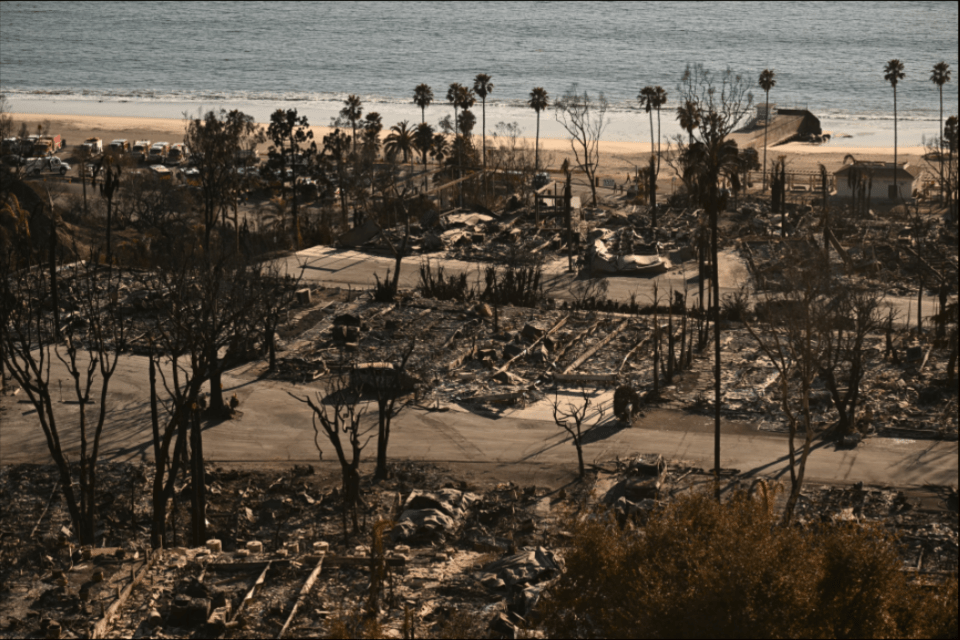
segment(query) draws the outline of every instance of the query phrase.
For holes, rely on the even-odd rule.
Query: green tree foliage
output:
[[[573,526],[574,538],[566,560],[566,573],[545,593],[541,606],[548,637],[763,638],[803,637],[846,638],[891,637],[957,637],[957,577],[929,591],[907,582],[895,539],[878,527],[826,524],[803,528],[779,526],[766,485],[760,482],[758,494],[738,492],[722,505],[702,494],[687,496],[651,515],[642,535],[631,529],[621,530],[609,515],[581,520]]]
[[[389,158],[395,159],[398,154],[402,154],[404,162],[407,162],[415,145],[414,130],[410,128],[410,123],[405,120],[389,128],[392,132],[385,138],[385,152]]]
[[[299,116],[296,109],[284,110],[278,109],[271,116],[271,122],[267,130],[267,135],[273,144],[269,150],[269,158],[281,171],[281,183],[286,182],[286,170],[291,170],[292,196],[292,207],[294,242],[298,251],[301,247],[302,241],[298,206],[297,179],[312,161],[318,150],[306,116]]]

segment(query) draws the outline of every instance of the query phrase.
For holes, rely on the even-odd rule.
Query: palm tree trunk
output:
[[[659,174],[661,155],[661,130],[660,109],[658,105],[657,112],[658,116],[657,139],[657,175]]]
[[[900,195],[898,183],[897,160],[898,143],[897,136],[897,110],[896,87],[895,84],[893,88],[894,92],[894,119],[895,131],[894,160],[894,183],[896,195],[896,198],[899,199]]]
[[[651,175],[651,185],[650,202],[649,200],[651,206],[655,206],[655,177]],[[652,110],[649,111],[650,123],[651,151],[651,157],[654,152],[654,143],[652,119]],[[654,210],[652,214],[654,219],[653,226],[656,226],[656,213]],[[652,175],[654,167],[651,162],[650,169]]]
[[[766,114],[765,121],[764,144],[763,186],[763,191],[765,194],[767,187],[767,135],[769,123],[769,91],[766,91]]]
[[[485,147],[485,97],[482,102],[482,130],[483,134],[482,151],[482,160],[484,172],[486,168]]]
[[[940,85],[940,116],[939,120],[940,130],[940,134],[938,140],[938,155],[939,167],[940,187],[941,207],[944,200],[944,186],[943,163],[942,153],[943,145],[943,110],[942,85]]]
[[[540,118],[540,113],[538,109],[537,114],[537,129],[536,133],[535,154],[535,172],[539,174],[539,140]]]
[[[714,382],[715,400],[714,424],[715,432],[714,452],[715,466],[715,487],[716,497],[719,501],[720,444],[721,392],[721,348],[720,305],[718,271],[718,208],[717,179],[714,175],[711,179],[711,196],[710,200],[711,208],[710,216],[711,234],[711,271],[713,298],[712,305],[715,340],[715,363],[714,370],[715,378]]]

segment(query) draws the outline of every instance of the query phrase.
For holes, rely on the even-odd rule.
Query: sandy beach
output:
[[[106,145],[111,139],[124,138],[131,140],[144,139],[174,143],[182,140],[185,121],[181,119],[49,114],[38,113],[13,115],[16,123],[25,122],[29,131],[34,132],[39,123],[49,121],[50,133],[61,135],[71,147],[93,136],[101,137]],[[768,163],[782,155],[786,157],[788,171],[816,171],[820,163],[832,172],[841,167],[848,153],[861,160],[893,160],[894,147],[868,147],[842,146],[842,138],[825,145],[796,142],[770,147],[767,152]],[[650,142],[632,142],[601,141],[599,175],[623,179],[638,167],[646,164],[651,148]],[[573,159],[569,139],[540,138],[541,154],[553,161],[548,169],[558,169],[565,158]],[[898,148],[898,162],[908,162],[911,167],[924,167],[927,163],[921,158],[925,151],[921,145]],[[313,126],[314,138],[319,141],[333,130],[329,127]],[[669,165],[661,168],[661,180],[673,176]],[[265,154],[269,145],[264,143],[259,150]],[[385,137],[389,132],[388,124],[381,135]],[[528,138],[529,146],[533,147],[534,139]],[[663,143],[662,148],[669,151],[670,146]]]

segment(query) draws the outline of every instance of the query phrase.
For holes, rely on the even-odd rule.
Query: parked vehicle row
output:
[[[19,155],[29,157],[48,157],[63,148],[65,142],[60,135],[32,135],[25,138],[10,137],[3,140],[0,152],[5,155]]]

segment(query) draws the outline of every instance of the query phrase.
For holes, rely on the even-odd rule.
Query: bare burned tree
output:
[[[308,396],[300,397],[290,393],[291,397],[308,405],[312,411],[312,424],[315,435],[314,442],[322,460],[323,450],[320,443],[321,432],[334,448],[341,467],[343,501],[342,520],[345,544],[349,539],[347,520],[349,514],[353,525],[353,535],[359,535],[358,505],[361,501],[359,468],[362,452],[372,437],[372,427],[365,429],[360,424],[365,411],[359,404],[359,398],[350,388],[349,381],[340,376],[333,379],[327,389],[328,393],[326,399],[322,399],[318,393],[314,399]]]
[[[60,476],[60,482],[74,528],[81,544],[95,544],[97,472],[101,441],[110,405],[108,398],[109,385],[117,364],[119,351],[123,349],[127,322],[115,300],[119,283],[116,273],[92,260],[72,264],[71,282],[77,307],[63,328],[54,326],[47,269],[36,263],[18,271],[9,271],[14,260],[4,260],[0,265],[0,355],[5,367],[24,391],[34,407],[49,450]],[[51,383],[51,364],[56,356],[71,379],[78,408],[78,418],[63,421],[55,405]],[[57,343],[54,336],[61,328],[65,343]],[[79,496],[73,488],[79,486]],[[76,454],[77,462],[70,460]]]
[[[579,474],[580,479],[585,478],[585,468],[583,456],[583,426],[589,416],[589,411],[592,403],[585,389],[581,388],[581,394],[582,401],[578,404],[569,402],[562,406],[559,397],[559,392],[555,392],[555,398],[552,404],[555,423],[569,434],[577,451]],[[597,404],[596,417],[597,424],[601,421],[605,412],[602,406]]]
[[[608,122],[606,115],[608,103],[602,91],[595,100],[585,90],[580,94],[578,85],[574,83],[554,104],[556,120],[567,130],[570,137],[571,149],[574,155],[576,166],[585,173],[590,183],[593,205],[597,206],[596,174],[599,163],[599,143],[602,133]]]
[[[193,244],[186,242],[182,253],[161,262],[153,278],[146,283],[154,298],[164,300],[157,310],[153,333],[157,347],[155,372],[164,376],[166,423],[161,436],[159,417],[154,421],[155,451],[164,449],[161,459],[166,458],[174,432],[178,435],[177,449],[182,452],[188,444],[190,453],[192,528],[191,537],[194,544],[202,544],[206,539],[206,497],[202,432],[202,418],[217,420],[231,417],[236,407],[236,399],[227,406],[223,397],[219,351],[226,348],[228,355],[247,352],[258,330],[257,317],[262,304],[261,267],[248,264],[235,254],[209,254],[200,247],[198,238]],[[161,527],[169,492],[162,486],[176,478],[172,471],[165,482],[163,468],[158,464],[154,487],[154,527]],[[209,407],[201,393],[202,384],[208,380],[210,387]]]
[[[91,183],[96,188],[99,178],[99,191],[102,198],[106,201],[107,207],[106,254],[106,263],[111,264],[113,260],[112,247],[113,204],[120,185],[121,167],[122,163],[114,155],[104,154],[93,167]]]
[[[377,450],[377,460],[374,480],[383,480],[388,477],[387,454],[393,418],[400,414],[410,403],[410,394],[416,382],[407,374],[407,366],[410,358],[416,346],[416,338],[412,338],[402,356],[399,366],[386,370],[377,371],[374,375],[373,386],[377,395],[378,417]]]
[[[720,465],[721,367],[721,330],[719,321],[720,305],[718,270],[718,221],[720,213],[726,206],[726,196],[721,190],[721,179],[737,180],[738,171],[738,151],[736,143],[726,138],[746,116],[752,102],[752,95],[748,90],[750,84],[745,77],[728,69],[720,74],[715,74],[699,64],[687,67],[677,88],[679,104],[688,105],[698,113],[697,128],[688,132],[689,140],[680,135],[675,137],[683,170],[685,183],[694,185],[696,201],[704,208],[709,221],[713,300],[712,311],[715,339],[714,367],[715,385],[715,436],[714,451],[715,473],[719,475]],[[714,485],[719,500],[719,480]]]
[[[302,267],[296,276],[281,271],[280,263],[271,263],[264,266],[259,283],[259,302],[257,312],[259,323],[263,331],[263,349],[267,352],[269,371],[275,371],[277,364],[276,333],[279,326],[296,299],[296,293],[299,287],[303,273]]]
[[[839,416],[837,432],[841,437],[852,432],[856,427],[856,413],[864,370],[864,343],[868,335],[878,330],[882,322],[880,308],[882,293],[875,291],[859,291],[845,288],[839,292],[831,302],[831,315],[826,318],[826,328],[823,332],[822,354],[818,372],[830,392],[833,405]]]
[[[780,407],[786,419],[788,428],[788,455],[791,489],[783,514],[783,524],[790,524],[803,484],[806,464],[811,448],[814,433],[811,421],[810,394],[822,358],[823,332],[829,326],[830,308],[828,272],[818,260],[814,265],[797,267],[788,271],[786,281],[796,283],[795,287],[779,293],[768,293],[761,302],[766,312],[767,327],[760,328],[747,321],[747,328],[765,356],[773,365],[779,374]],[[798,460],[796,438],[799,431],[803,432],[803,443]]]
[[[155,470],[152,489],[151,547],[155,549],[167,546],[166,531],[167,507],[174,495],[175,483],[186,457],[191,423],[196,419],[197,405],[202,379],[192,376],[190,368],[183,365],[183,356],[184,345],[180,343],[180,336],[170,328],[159,333],[156,341],[152,341],[149,357],[149,377],[152,437]],[[158,373],[161,386],[158,386]],[[171,445],[174,449],[171,455]]]

